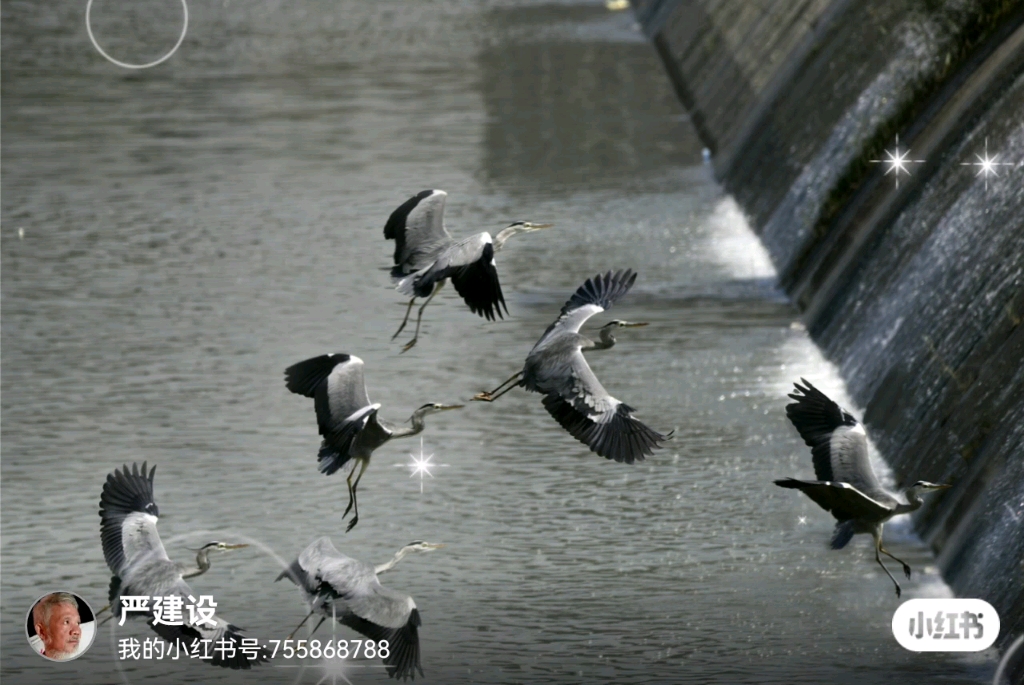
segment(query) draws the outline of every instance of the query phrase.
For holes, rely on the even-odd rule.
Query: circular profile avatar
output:
[[[43,596],[37,600],[28,614],[26,621],[26,633],[30,644],[37,653],[50,660],[63,661],[74,659],[84,653],[91,646],[95,633],[95,625],[94,614],[88,604],[78,596],[65,592],[55,592]]]

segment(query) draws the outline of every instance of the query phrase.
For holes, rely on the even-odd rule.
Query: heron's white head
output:
[[[949,484],[937,484],[922,480],[914,483],[908,490],[913,490],[920,494],[922,493],[946,489],[953,487]]]
[[[444,547],[445,545],[441,543],[436,543],[421,541],[415,541],[410,543],[403,548],[406,551],[416,551],[427,552]]]
[[[465,405],[447,405],[439,403],[428,403],[418,408],[418,409],[413,413],[422,417],[429,414],[450,410],[463,408]]]
[[[596,345],[598,349],[606,349],[611,347],[616,343],[616,339],[613,333],[617,328],[627,328],[640,327],[648,325],[646,322],[629,322],[618,320],[613,320],[601,327],[600,332],[600,343]]]
[[[538,224],[521,221],[517,221],[512,223],[496,235],[493,241],[494,250],[500,249],[507,240],[514,235],[522,233],[527,233],[551,227],[555,224],[550,223]]]
[[[512,228],[516,229],[516,232],[531,232],[551,227],[555,224],[549,223],[537,224],[529,222],[517,221],[512,223],[506,228]]]
[[[213,552],[211,551],[224,552],[244,548],[250,546],[244,543],[238,544],[233,544],[217,541],[212,541],[207,543],[200,548],[191,551],[200,552]]]

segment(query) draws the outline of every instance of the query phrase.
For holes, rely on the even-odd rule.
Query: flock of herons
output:
[[[473,400],[491,402],[516,386],[542,394],[544,407],[567,432],[599,455],[625,464],[641,461],[672,436],[657,432],[633,417],[633,409],[607,392],[589,366],[582,351],[609,349],[615,344],[614,330],[646,325],[615,320],[602,326],[597,343],[578,333],[588,319],[604,311],[629,291],[637,276],[629,269],[591,277],[575,292],[526,357],[523,368],[491,392],[479,393]],[[801,490],[837,519],[831,548],[842,549],[856,533],[870,533],[875,540],[875,558],[895,584],[897,597],[901,587],[878,556],[883,553],[900,562],[908,579],[912,569],[882,547],[882,525],[893,516],[920,508],[922,493],[947,487],[919,480],[905,492],[907,504],[883,488],[871,468],[864,426],[808,382],[797,384],[786,414],[812,452],[816,480],[778,479],[775,485]],[[513,223],[492,238],[486,231],[458,241],[447,232],[443,219],[446,192],[426,189],[396,208],[385,225],[385,238],[396,241],[392,274],[398,291],[411,298],[398,334],[404,329],[417,298],[427,298],[418,311],[415,333],[402,352],[417,343],[424,308],[449,279],[473,312],[491,320],[507,313],[493,256],[511,236],[547,228],[549,224]],[[388,640],[390,654],[382,660],[389,676],[404,680],[422,673],[418,638],[419,614],[412,597],[381,585],[377,578],[410,552],[435,550],[443,545],[418,541],[402,547],[389,562],[376,566],[344,556],[325,536],[311,543],[282,574],[301,588],[311,610],[299,627],[312,615],[330,616],[374,641]],[[362,359],[348,354],[329,354],[302,361],[285,370],[286,386],[290,391],[313,399],[322,442],[318,456],[319,470],[327,476],[351,465],[348,477],[349,504],[342,517],[354,512],[347,531],[358,523],[357,487],[374,451],[392,439],[421,433],[426,415],[463,406],[428,403],[414,411],[408,429],[394,426],[377,417],[381,405],[370,401],[365,388]],[[209,554],[247,546],[214,541],[198,550],[195,567],[177,564],[168,557],[156,528],[159,514],[153,492],[153,471],[142,464],[113,471],[104,485],[100,504],[102,551],[113,574],[109,595],[111,615],[120,617],[120,595],[189,596],[193,592],[185,581],[210,569]],[[240,629],[217,616],[217,628],[163,625],[148,614],[148,624],[161,638],[189,646],[202,639],[240,643]],[[269,657],[263,650],[253,661],[238,651],[234,657],[213,656],[212,665],[244,669]]]

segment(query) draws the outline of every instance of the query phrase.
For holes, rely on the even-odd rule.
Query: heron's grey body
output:
[[[586,281],[563,307],[558,318],[548,328],[528,354],[523,370],[492,393],[483,393],[474,398],[489,401],[501,395],[496,391],[518,377],[518,386],[544,395],[543,405],[561,426],[599,455],[619,462],[632,463],[643,460],[672,435],[659,434],[632,416],[633,409],[608,393],[591,369],[582,353],[586,349],[608,349],[616,343],[612,331],[613,327],[644,325],[613,321],[601,329],[600,341],[596,343],[578,332],[590,317],[606,310],[634,284],[637,275],[630,270],[596,276]]]
[[[155,466],[147,472],[145,462],[140,470],[135,463],[130,471],[127,465],[108,475],[100,500],[101,538],[105,559],[113,575],[110,586],[109,598],[112,615],[119,618],[122,609],[120,597],[129,595],[155,597],[177,596],[187,604],[187,598],[194,593],[184,579],[200,575],[210,568],[208,555],[212,549],[230,549],[245,545],[226,545],[222,543],[210,543],[199,550],[195,566],[184,566],[170,560],[157,531],[159,512],[153,496],[153,478]],[[216,628],[205,625],[168,625],[156,622],[153,611],[129,613],[129,617],[140,614],[148,617],[150,627],[167,641],[174,643],[180,639],[189,650],[200,640],[206,639],[215,644],[222,638],[229,640],[236,648],[241,646],[241,630],[215,613]],[[251,665],[269,659],[265,651],[259,650],[255,659],[251,660],[237,648],[232,656],[215,652],[210,664],[237,669],[248,669]]]
[[[383,659],[389,676],[399,679],[415,678],[416,671],[423,675],[420,659],[418,629],[421,623],[416,604],[410,596],[381,585],[377,576],[389,569],[412,548],[432,549],[440,546],[416,541],[401,549],[389,563],[377,567],[344,555],[335,548],[329,538],[323,537],[311,543],[277,579],[288,577],[303,590],[311,611],[327,618],[335,616],[337,620],[378,643],[385,639],[388,643],[389,656]]]
[[[902,593],[899,584],[881,561],[879,552],[900,562],[907,577],[912,574],[909,565],[893,556],[882,547],[883,524],[894,516],[916,510],[923,504],[920,494],[932,490],[942,489],[948,486],[919,481],[906,491],[907,502],[903,502],[881,485],[871,467],[864,427],[849,413],[805,380],[801,379],[804,385],[795,384],[796,393],[788,395],[797,402],[787,405],[787,415],[807,445],[811,447],[816,481],[807,481],[790,478],[774,481],[780,487],[800,489],[824,509],[832,513],[837,521],[831,543],[832,549],[842,549],[855,534],[868,533],[874,538],[876,559],[895,584],[897,596]]]
[[[429,413],[458,407],[458,405],[443,405],[434,403],[421,406],[412,414],[410,427],[397,427],[378,418],[379,403],[371,403],[366,392],[362,359],[352,355],[337,353],[318,356],[290,366],[285,372],[287,388],[294,393],[313,398],[319,431],[323,439],[318,455],[319,470],[326,475],[331,475],[351,461],[356,462],[348,478],[350,498],[349,509],[355,507],[355,515],[349,526],[349,531],[358,521],[358,511],[355,492],[362,474],[375,450],[392,439],[417,435],[424,429],[423,417]],[[360,470],[354,483],[352,478],[357,466]]]
[[[429,299],[420,308],[415,335],[405,348],[410,348],[417,340],[423,310],[446,280],[450,279],[459,294],[473,312],[489,320],[503,317],[502,309],[508,313],[499,280],[494,255],[512,235],[548,227],[517,221],[493,237],[485,231],[460,240],[453,238],[444,225],[444,210],[447,193],[441,190],[424,190],[406,201],[391,214],[384,228],[385,238],[395,240],[394,264],[391,275],[398,291],[410,298],[405,318],[395,337],[403,330],[416,297]]]

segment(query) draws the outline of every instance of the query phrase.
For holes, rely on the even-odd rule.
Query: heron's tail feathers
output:
[[[346,464],[352,457],[348,454],[344,454],[337,448],[331,445],[324,439],[318,453],[318,469],[325,475],[332,475]]]
[[[394,270],[392,276],[397,291],[407,297],[411,298],[420,296],[417,291],[416,281],[422,274],[421,270],[410,274],[406,274],[398,273],[397,276]]]
[[[844,548],[850,541],[853,537],[855,533],[853,521],[845,521],[836,524],[830,543],[831,548],[836,550]]]
[[[311,358],[288,367],[285,371],[285,381],[289,391],[314,399],[317,386],[324,382],[336,366],[349,361],[350,355],[342,353],[334,353]]]
[[[804,481],[792,478],[787,478],[773,481],[775,485],[785,488],[796,489],[802,490],[809,486],[821,485],[821,481]]]
[[[294,584],[305,587],[308,587],[308,576],[305,571],[301,566],[297,558],[290,566],[283,570],[275,580],[275,582],[279,581],[284,578],[290,579]]]

